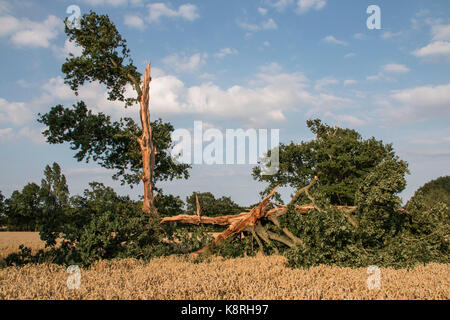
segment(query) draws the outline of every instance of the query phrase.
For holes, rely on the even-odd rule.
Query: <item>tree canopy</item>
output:
[[[258,166],[253,169],[253,179],[270,183],[264,193],[266,193],[278,184],[282,186],[289,186],[295,189],[308,184],[316,175],[320,178],[317,186],[330,200],[332,204],[341,205],[353,205],[355,201],[355,194],[364,178],[380,163],[387,160],[400,161],[395,154],[391,144],[386,144],[374,138],[365,139],[356,131],[352,129],[333,127],[323,123],[318,119],[306,121],[307,126],[315,136],[313,140],[305,142],[285,144],[280,143],[279,150],[279,171],[274,175],[263,175],[261,168]]]
[[[107,15],[99,15],[92,11],[80,18],[80,28],[74,28],[66,24],[65,31],[70,40],[83,49],[80,56],[70,55],[62,66],[62,71],[65,75],[65,81],[77,95],[79,87],[88,82],[97,81],[106,86],[109,101],[124,101],[124,107],[131,107],[137,102],[141,103],[140,118],[143,126],[138,126],[132,118],[125,117],[113,122],[110,116],[101,112],[96,113],[89,109],[84,101],[79,101],[70,108],[66,108],[60,104],[55,106],[47,113],[39,116],[38,121],[48,126],[43,133],[49,143],[54,144],[69,143],[72,150],[76,151],[75,158],[79,161],[95,161],[104,168],[116,170],[113,178],[132,186],[144,180],[145,198],[153,204],[153,189],[158,181],[189,177],[189,165],[174,162],[168,150],[172,147],[171,133],[174,129],[172,125],[161,120],[150,122],[148,106],[149,102],[148,85],[151,80],[149,66],[146,70],[147,82],[141,85],[141,76],[131,58],[127,44]],[[130,98],[127,90],[133,88],[137,95]]]
[[[413,196],[408,202],[407,206],[413,201],[415,197],[422,197],[422,200],[429,204],[431,206],[439,202],[446,204],[450,209],[450,176],[443,176],[436,179],[430,181],[425,184],[416,191]]]

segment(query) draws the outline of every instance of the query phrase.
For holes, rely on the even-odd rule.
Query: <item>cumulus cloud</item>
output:
[[[294,0],[268,0],[267,3],[270,6],[274,8],[278,11],[283,11],[289,6],[294,3]]]
[[[214,55],[217,58],[223,58],[228,55],[233,55],[238,53],[238,51],[237,50],[233,48],[229,48],[227,47],[222,49]]]
[[[10,140],[14,137],[13,128],[0,128],[0,141],[5,141]]]
[[[263,30],[274,30],[278,28],[278,27],[275,21],[271,18],[267,19],[269,20],[262,21],[262,22],[258,24],[254,24],[238,20],[236,23],[242,29],[250,33],[252,33]]]
[[[412,52],[413,55],[426,61],[434,62],[438,62],[442,60],[442,59],[446,62],[450,62],[450,24],[446,25],[442,24],[433,24],[431,27],[431,42],[425,46],[417,49]]]
[[[367,38],[367,36],[365,34],[361,33],[357,33],[353,35],[354,38],[358,40],[362,40]]]
[[[71,54],[76,57],[80,56],[82,53],[83,48],[81,46],[77,46],[75,42],[70,40],[71,39],[66,39],[63,47],[58,47],[57,45],[53,45],[52,48],[55,55],[57,57],[61,59],[64,59],[70,56],[70,54]]]
[[[129,5],[130,4],[136,6],[142,6],[143,2],[142,0],[82,0],[89,5],[96,6],[111,6],[116,7]]]
[[[446,57],[450,57],[450,42],[446,41],[436,41],[431,43],[426,46],[416,50],[412,53],[417,57],[422,58],[430,58],[443,56]]]
[[[125,25],[126,25],[131,28],[140,29],[138,30],[143,30],[145,26],[143,19],[136,15],[125,15],[124,20]]]
[[[450,41],[450,24],[448,25],[436,25],[432,26],[431,32],[432,34],[432,40],[435,41]]]
[[[385,40],[391,39],[399,36],[403,33],[401,32],[396,32],[386,31],[382,33],[380,37]]]
[[[19,125],[29,122],[33,119],[33,114],[29,108],[27,107],[25,103],[21,102],[10,102],[0,97],[0,122]]]
[[[393,91],[386,100],[382,100],[383,106],[380,112],[384,116],[391,119],[392,121],[407,122],[413,122],[422,121],[434,118],[441,118],[439,119],[450,117],[450,110],[448,107],[450,104],[450,84],[444,84],[446,85],[430,86],[423,86],[407,89]]]
[[[389,73],[398,74],[402,74],[407,73],[411,70],[405,66],[406,65],[391,63],[393,64],[387,64],[382,67],[383,71]]]
[[[281,12],[295,3],[296,3],[295,13],[302,14],[307,12],[311,10],[320,10],[325,7],[327,0],[295,0],[297,1],[291,0],[267,0],[266,2],[268,6],[272,7]]]
[[[262,16],[263,14],[263,16],[267,14],[268,10],[266,8],[258,7],[258,11]]]
[[[8,1],[4,0],[0,0],[0,14],[7,13],[11,11],[11,5]]]
[[[407,74],[410,70],[410,69],[404,65],[400,64],[392,63],[391,64],[387,64],[382,66],[380,71],[375,75],[371,75],[366,77],[366,80],[371,81],[385,80],[386,81],[396,81],[396,79],[391,77],[392,75]],[[386,75],[388,74],[391,75],[391,76]]]
[[[331,112],[327,112],[326,111],[325,116],[333,118],[336,121],[338,125],[345,124],[349,125],[353,127],[359,127],[367,123],[365,122],[367,121],[358,118],[352,115],[340,114],[335,114]]]
[[[351,58],[355,56],[356,56],[356,54],[352,52],[349,53],[344,56],[344,58],[349,59],[347,58]]]
[[[179,6],[178,9],[172,9],[164,3],[160,2],[158,3],[152,3],[148,5],[149,14],[147,20],[151,23],[158,23],[162,17],[174,18],[178,18],[189,21],[193,21],[199,17],[198,9],[196,5],[190,4],[184,4]]]
[[[321,92],[315,93],[310,87],[310,81],[301,73],[297,72],[291,73],[284,71],[278,63],[271,63],[262,67],[247,84],[237,84],[229,87],[223,88],[209,80],[198,85],[188,86],[181,79],[174,75],[168,74],[156,68],[153,69],[153,80],[151,84],[151,113],[156,116],[182,116],[189,115],[210,121],[214,119],[233,119],[241,122],[247,126],[257,126],[286,121],[288,112],[303,110],[307,114],[322,114],[335,108],[346,107],[352,102],[348,99]],[[125,109],[123,102],[109,101],[105,87],[97,82],[88,83],[81,87],[77,97],[64,82],[63,78],[59,76],[51,79],[41,86],[41,95],[27,103],[19,102],[11,103],[1,98],[0,103],[0,121],[6,123],[6,127],[12,127],[17,124],[31,129],[22,129],[21,136],[26,137],[32,137],[36,131],[29,126],[36,121],[28,106],[33,106],[34,110],[41,112],[47,112],[50,105],[60,103],[68,107],[78,100],[83,100],[92,109],[96,112],[101,112],[111,115],[114,120],[126,116],[139,121],[138,106],[136,105]],[[127,86],[125,96],[134,98],[136,94],[131,86]],[[11,130],[3,130],[2,135],[7,136]]]
[[[187,56],[183,55],[175,54],[168,56],[163,59],[163,63],[172,69],[178,72],[193,72],[198,70],[202,66],[206,64],[207,54],[196,53],[191,56]]]
[[[52,39],[53,41],[63,29],[64,26],[62,20],[50,14],[43,22],[35,22],[25,18],[19,19],[10,15],[0,16],[0,25],[2,26],[0,30],[0,37],[8,37],[13,44],[19,47],[42,47],[46,48],[50,47]]]
[[[352,85],[357,84],[357,81],[352,79],[348,79],[344,81],[344,86]]]
[[[323,41],[325,41],[325,42],[334,44],[346,46],[347,44],[347,42],[340,40],[336,39],[334,36],[330,35],[329,35],[324,38],[323,37]]]
[[[324,87],[327,86],[335,84],[338,84],[339,82],[338,80],[330,77],[325,77],[327,78],[324,78],[317,80],[314,89],[315,87],[315,90],[319,91],[323,90]]]
[[[301,14],[307,12],[311,10],[319,10],[323,8],[326,4],[326,0],[298,0],[297,5],[297,12]]]

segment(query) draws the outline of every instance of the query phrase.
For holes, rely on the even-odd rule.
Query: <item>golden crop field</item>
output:
[[[0,232],[0,258],[5,258],[9,253],[17,252],[19,245],[23,244],[27,247],[31,248],[33,252],[34,251],[44,248],[44,242],[41,241],[37,232]]]
[[[287,267],[285,258],[278,256],[262,256],[231,259],[215,257],[201,263],[192,263],[184,257],[173,256],[144,262],[130,259],[97,262],[87,269],[81,269],[80,289],[68,289],[67,282],[69,275],[64,266],[50,265],[29,265],[22,267],[11,267],[0,269],[0,299],[196,299],[290,299],[441,299],[446,300],[450,299],[450,264],[432,264],[417,267],[412,270],[381,268],[381,288],[369,290],[366,283],[369,276],[365,267],[357,269],[322,266],[306,269],[291,269]],[[5,246],[3,242],[6,235],[2,235],[0,239],[2,251]]]

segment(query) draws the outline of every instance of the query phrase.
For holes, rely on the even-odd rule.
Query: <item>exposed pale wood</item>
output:
[[[201,214],[201,210],[197,194],[195,194],[196,198],[196,203],[197,215],[199,218]]]
[[[162,218],[160,223],[171,222],[176,222],[192,224],[209,224],[227,226],[229,227],[221,233],[210,243],[193,254],[195,256],[205,252],[220,241],[228,238],[233,235],[244,231],[251,232],[253,237],[257,242],[261,250],[263,245],[261,239],[277,251],[277,249],[270,240],[274,240],[283,243],[289,247],[294,248],[298,246],[305,247],[304,243],[287,229],[281,227],[278,218],[288,212],[288,207],[293,206],[302,193],[306,193],[307,197],[312,201],[312,204],[300,205],[294,206],[294,212],[304,214],[311,210],[318,210],[323,213],[323,210],[317,207],[314,200],[308,192],[318,180],[316,176],[308,185],[298,190],[288,205],[274,204],[269,202],[279,186],[277,186],[270,192],[268,196],[261,201],[259,205],[248,211],[233,215],[227,215],[215,217],[200,216],[200,206],[196,194],[197,215],[180,215]],[[335,206],[338,210],[342,210],[350,223],[355,226],[355,220],[349,215],[357,209],[357,206]],[[261,223],[261,218],[268,218],[284,235],[265,230]],[[268,209],[269,205],[275,205],[279,207]]]
[[[149,90],[149,85],[151,81],[151,74],[150,63],[146,67],[141,92],[139,96],[140,110],[140,118],[142,126],[142,135],[138,140],[141,149],[143,164],[143,170],[142,179],[144,186],[144,197],[142,210],[147,213],[157,215],[157,211],[154,205],[154,199],[152,187],[153,173],[155,164],[156,148],[153,143],[152,128],[150,122],[149,101],[150,97]]]

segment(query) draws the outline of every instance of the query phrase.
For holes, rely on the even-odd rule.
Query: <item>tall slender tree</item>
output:
[[[92,11],[82,16],[78,28],[66,23],[65,31],[71,41],[82,48],[81,56],[70,55],[62,66],[62,71],[65,75],[65,81],[78,96],[78,88],[86,82],[97,81],[106,86],[109,100],[124,102],[124,108],[139,103],[141,128],[130,118],[124,118],[113,122],[110,117],[102,113],[96,114],[87,108],[84,102],[80,101],[71,108],[65,108],[61,105],[54,106],[48,113],[41,115],[38,121],[48,126],[44,133],[48,142],[52,144],[70,142],[71,149],[79,151],[74,155],[78,161],[91,159],[98,162],[103,167],[117,170],[113,177],[131,185],[143,182],[144,188],[143,211],[157,214],[154,204],[155,181],[188,177],[188,165],[174,162],[168,151],[172,144],[170,133],[174,127],[159,120],[151,122],[149,109],[151,73],[150,64],[147,64],[142,82],[141,77],[129,54],[130,50],[114,24],[107,15],[99,15]],[[133,88],[137,97],[130,97],[126,95],[127,86]]]

